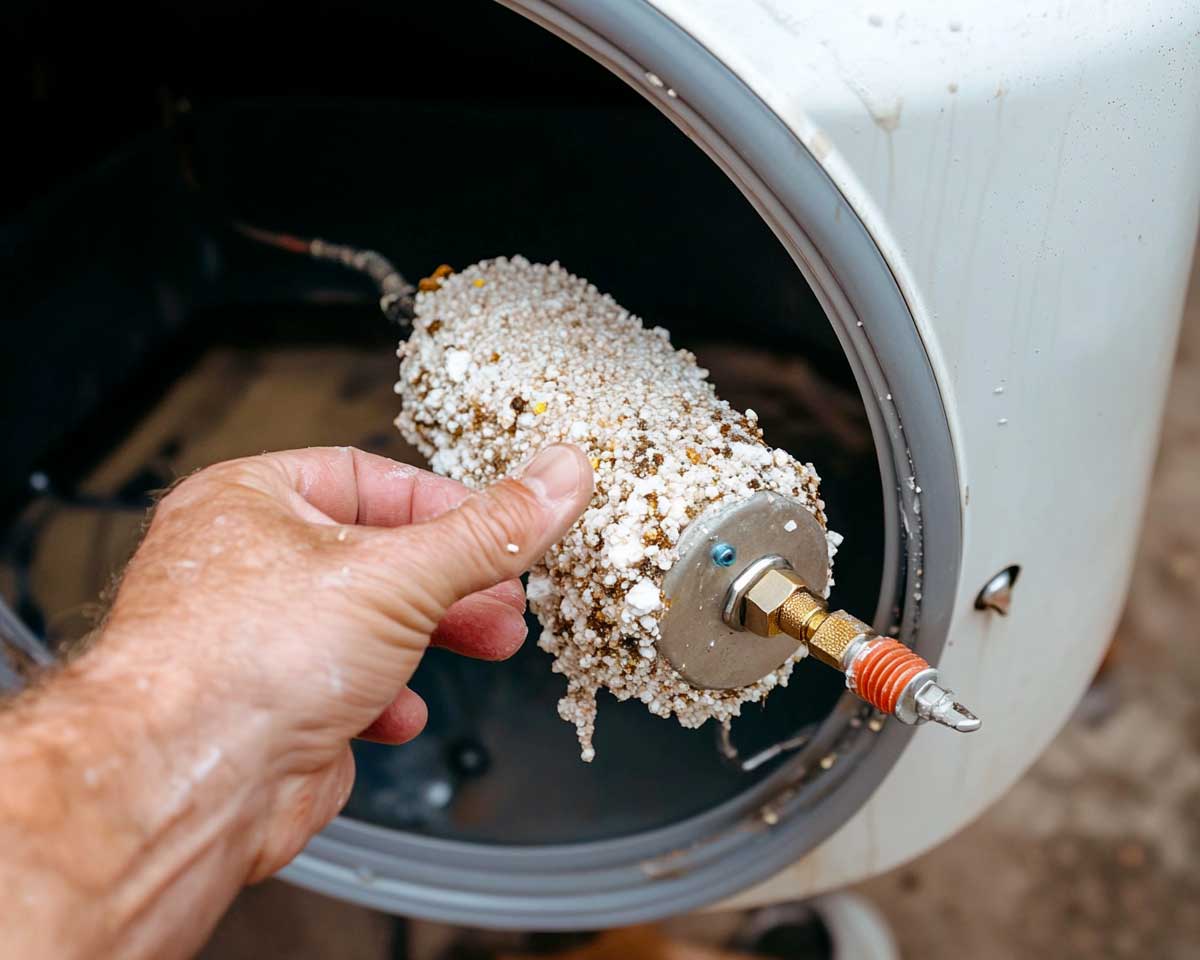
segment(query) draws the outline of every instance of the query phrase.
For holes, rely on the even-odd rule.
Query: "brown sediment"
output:
[[[457,274],[436,276],[438,287],[418,294],[415,331],[401,349],[399,428],[428,456],[434,469],[476,487],[488,484],[550,442],[573,441],[587,452],[595,474],[595,495],[583,518],[532,568],[529,583],[530,607],[544,625],[539,645],[554,657],[554,669],[569,679],[558,713],[577,727],[584,759],[591,759],[596,689],[607,687],[619,699],[639,698],[651,712],[694,728],[712,717],[724,722],[789,679],[792,662],[757,683],[729,692],[692,688],[655,650],[665,605],[661,580],[677,558],[676,546],[688,524],[712,508],[766,489],[795,497],[824,523],[817,495],[819,479],[809,466],[763,444],[754,412],[739,413],[717,397],[691,352],[674,350],[663,329],[649,328],[585,281],[560,268],[501,258],[475,265]]]

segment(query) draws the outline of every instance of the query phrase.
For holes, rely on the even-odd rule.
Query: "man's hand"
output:
[[[516,577],[562,535],[590,500],[593,479],[585,456],[574,447],[559,444],[540,453],[517,478],[473,494],[453,481],[352,449],[314,449],[266,455],[217,465],[190,477],[165,497],[126,572],[98,644],[44,687],[19,699],[0,726],[0,783],[22,783],[16,792],[0,785],[0,832],[9,864],[0,867],[0,890],[41,903],[47,922],[70,924],[54,955],[183,955],[197,947],[238,886],[282,868],[346,802],[354,775],[349,740],[357,734],[398,744],[420,733],[426,706],[406,685],[430,642],[470,656],[501,660],[524,640],[524,596]],[[65,819],[23,831],[32,864],[14,856],[4,820],[18,835],[51,799]],[[88,829],[86,841],[71,835],[73,823]]]

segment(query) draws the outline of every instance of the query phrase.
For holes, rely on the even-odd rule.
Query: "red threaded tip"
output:
[[[869,646],[853,665],[851,687],[857,695],[884,713],[893,714],[900,696],[908,682],[920,672],[930,668],[927,661],[899,642],[890,638],[881,638]]]

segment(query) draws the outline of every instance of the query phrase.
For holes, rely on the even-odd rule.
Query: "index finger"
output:
[[[394,527],[431,519],[459,504],[471,492],[464,485],[413,466],[349,447],[316,447],[265,454],[260,458],[280,471],[287,486],[307,502],[336,523]]]

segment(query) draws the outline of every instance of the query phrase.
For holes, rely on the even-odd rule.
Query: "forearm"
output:
[[[244,714],[232,719],[217,701],[221,691],[200,688],[187,673],[138,663],[135,636],[105,642],[0,713],[0,901],[10,910],[0,954],[19,956],[186,956],[195,950],[254,866],[255,834],[266,801],[261,783],[266,719]]]
[[[160,502],[141,546],[126,570],[103,636],[89,653],[0,711],[0,912],[0,955],[25,957],[184,957],[196,951],[240,885],[277,871],[337,814],[349,797],[355,771],[350,739],[361,733],[398,745],[414,737],[425,723],[426,705],[407,685],[435,629],[439,643],[464,654],[498,659],[513,653],[525,636],[523,592],[516,577],[566,532],[592,496],[591,471],[581,450],[555,445],[536,456],[520,475],[473,497],[459,484],[347,448],[294,451],[226,463],[195,474]]]

